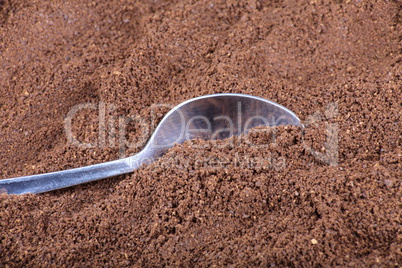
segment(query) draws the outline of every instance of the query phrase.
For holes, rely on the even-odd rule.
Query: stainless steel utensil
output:
[[[63,188],[118,175],[129,173],[140,167],[142,163],[149,163],[161,156],[176,143],[182,143],[187,140],[198,138],[202,138],[206,140],[215,139],[224,139],[234,135],[245,133],[252,128],[261,125],[268,126],[289,125],[302,126],[299,119],[293,112],[278,104],[255,96],[240,94],[224,93],[202,96],[188,100],[178,105],[168,112],[161,121],[148,141],[144,149],[135,155],[125,158],[109,162],[62,171],[7,179],[0,180],[0,192],[11,194],[41,193]]]

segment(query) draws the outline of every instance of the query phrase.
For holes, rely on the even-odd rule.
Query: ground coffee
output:
[[[195,140],[174,147],[162,158],[127,175],[44,194],[15,196],[0,195],[0,263],[4,266],[219,266],[236,267],[259,266],[297,267],[304,266],[398,267],[402,265],[402,212],[401,61],[402,11],[400,2],[342,1],[249,0],[245,1],[105,1],[20,1],[0,0],[0,156],[1,178],[55,171],[102,162],[133,154],[142,148],[152,128],[171,106],[193,97],[212,93],[231,92],[251,94],[275,101],[294,111],[303,121],[306,128],[286,127],[256,129],[244,136],[216,142]],[[69,115],[73,117],[68,140],[65,122]]]

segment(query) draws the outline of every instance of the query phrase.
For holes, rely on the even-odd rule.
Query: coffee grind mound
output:
[[[120,0],[102,3],[91,1],[7,1],[0,1],[0,161],[1,179],[61,170],[109,161],[134,154],[142,149],[161,117],[175,105],[197,96],[225,92],[250,94],[272,100],[294,111],[303,120],[304,128],[289,126],[255,128],[245,135],[218,141],[191,140],[173,147],[161,158],[129,174],[43,194],[13,195],[0,194],[0,264],[5,267],[72,266],[134,266],[301,267],[339,266],[356,267],[398,267],[402,265],[402,104],[401,59],[402,7],[400,2],[340,1],[137,1]]]

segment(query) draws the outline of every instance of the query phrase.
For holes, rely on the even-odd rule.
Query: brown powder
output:
[[[0,195],[0,262],[2,266],[194,266],[244,267],[251,266],[312,266],[397,267],[402,265],[402,128],[401,3],[396,1],[373,3],[369,1],[135,1],[116,1],[101,3],[90,1],[7,1],[0,1],[0,148],[1,178],[55,171],[102,162],[133,154],[141,149],[150,133],[143,125],[152,126],[174,105],[196,96],[222,92],[246,93],[270,99],[292,109],[304,122],[306,129],[293,127],[259,128],[244,136],[216,142],[195,140],[174,147],[162,158],[127,175],[44,194],[15,196]],[[78,110],[72,122],[72,131],[77,140],[93,147],[77,146],[67,140],[64,121],[73,108],[86,103],[87,108]]]

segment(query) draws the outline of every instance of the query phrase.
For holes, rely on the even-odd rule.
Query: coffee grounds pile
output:
[[[55,171],[114,160],[140,151],[160,118],[173,106],[191,98],[212,93],[229,92],[250,94],[272,100],[294,111],[303,121],[305,128],[286,126],[254,129],[246,135],[219,141],[188,141],[169,150],[164,157],[127,175],[37,195],[0,195],[0,264],[7,267],[64,266],[139,266],[298,267],[302,266],[397,267],[402,266],[402,5],[400,1],[317,0],[169,1],[27,1],[0,0],[0,173],[1,179]],[[68,136],[68,117],[71,123]]]

